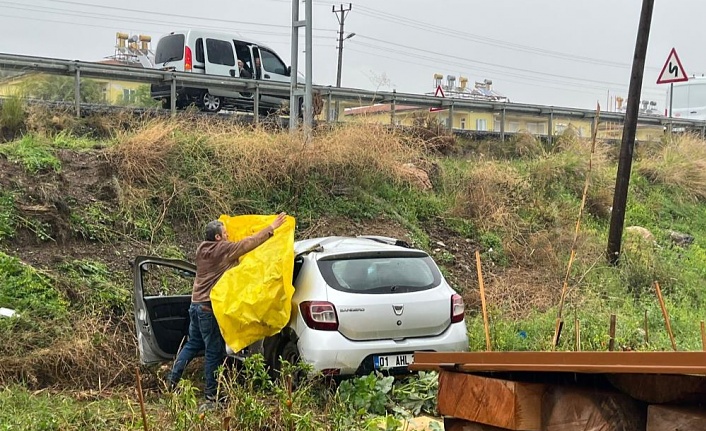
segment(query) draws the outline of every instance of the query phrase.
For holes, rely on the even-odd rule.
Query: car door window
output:
[[[206,39],[206,50],[209,63],[228,66],[235,66],[235,58],[231,42],[214,39]]]
[[[142,265],[142,284],[144,297],[152,297],[191,294],[194,280],[194,273],[169,266],[156,264],[146,264]]]
[[[282,61],[272,52],[264,48],[260,48],[262,64],[265,70],[269,72],[281,75],[286,75],[286,67]]]

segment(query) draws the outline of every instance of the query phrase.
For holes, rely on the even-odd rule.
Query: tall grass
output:
[[[25,113],[24,100],[18,95],[12,95],[4,99],[0,111],[0,126],[13,134],[18,133],[24,125],[25,119]]]
[[[287,210],[296,213],[304,214],[314,209],[323,211],[321,204],[342,195],[355,195],[356,191],[370,189],[374,182],[410,183],[410,179],[399,166],[420,160],[424,153],[423,142],[413,139],[403,139],[385,126],[344,127],[318,133],[308,142],[299,134],[277,133],[225,124],[215,127],[208,122],[149,122],[140,130],[122,134],[111,152],[111,158],[124,187],[123,203],[134,208],[147,199],[157,199],[163,206],[162,216],[200,223],[221,213]]]
[[[660,147],[648,152],[636,164],[637,172],[643,175],[653,184],[661,184],[677,190],[692,199],[702,201],[706,200],[706,143],[702,140],[693,135],[676,135]]]

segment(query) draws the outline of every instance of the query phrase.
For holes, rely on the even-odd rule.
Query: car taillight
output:
[[[193,64],[192,59],[192,52],[190,48],[191,47],[185,46],[184,57],[184,70],[187,71],[191,71],[192,69]]]
[[[308,327],[319,330],[335,331],[338,330],[338,323],[336,311],[334,305],[329,302],[321,301],[305,301],[300,304],[300,309],[303,318]]]
[[[453,294],[451,297],[451,323],[455,323],[463,321],[464,315],[465,307],[463,299],[460,294]]]

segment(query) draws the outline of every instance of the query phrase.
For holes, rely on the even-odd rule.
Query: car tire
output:
[[[284,344],[280,352],[278,359],[278,368],[281,368],[279,360],[285,360],[291,364],[297,364],[300,360],[300,355],[298,349],[297,343],[292,340],[287,340]]]
[[[221,110],[223,103],[222,98],[213,95],[206,91],[201,96],[200,100],[203,111],[208,112],[217,112]]]
[[[295,365],[300,362],[301,358],[296,341],[289,339],[285,339],[280,345],[277,356],[274,362],[274,377],[278,379],[281,377],[282,364],[282,360],[285,360],[291,364]],[[304,373],[297,369],[292,377],[292,387],[297,388],[306,377]]]

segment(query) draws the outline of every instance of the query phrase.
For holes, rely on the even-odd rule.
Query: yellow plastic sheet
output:
[[[275,230],[275,234],[263,244],[240,258],[239,265],[228,270],[215,285],[211,293],[212,306],[226,344],[236,352],[258,340],[276,334],[288,323],[291,313],[291,302],[294,291],[292,280],[294,257],[294,237],[295,219],[288,215],[284,224]],[[248,215],[234,217],[223,215],[219,219],[225,225],[230,241],[236,241],[256,233],[272,223],[276,216]]]

